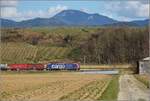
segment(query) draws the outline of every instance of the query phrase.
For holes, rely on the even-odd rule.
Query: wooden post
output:
[[[84,56],[84,66],[86,62],[86,56]]]

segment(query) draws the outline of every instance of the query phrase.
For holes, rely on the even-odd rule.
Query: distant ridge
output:
[[[105,26],[116,26],[120,27],[127,26],[131,26],[135,27],[133,26],[138,27],[148,26],[149,24],[149,22],[150,20],[146,19],[147,20],[137,20],[129,22],[117,22],[117,23],[102,25]]]
[[[37,27],[54,26],[134,26],[139,27],[148,26],[149,22],[149,20],[139,20],[128,22],[123,22],[115,20],[106,16],[101,15],[97,14],[90,14],[77,10],[65,10],[61,12],[50,18],[36,18],[28,20],[26,20],[18,22],[11,20],[0,18],[1,27],[15,27],[19,28],[30,27]]]

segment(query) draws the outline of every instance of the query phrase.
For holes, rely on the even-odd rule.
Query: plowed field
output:
[[[0,91],[0,99],[3,100],[8,100],[12,101],[21,100],[26,100],[30,101],[37,100],[69,100],[74,99],[83,100],[87,99],[94,100],[99,99],[104,90],[107,86],[112,77],[113,76],[105,75],[101,75],[91,74],[93,75],[87,74],[80,74],[72,72],[64,72],[59,73],[55,72],[57,73],[47,73],[37,74],[39,73],[33,74],[28,73],[26,74],[1,74],[0,79],[1,79],[0,86],[1,90]]]

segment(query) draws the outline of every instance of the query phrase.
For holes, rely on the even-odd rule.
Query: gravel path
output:
[[[135,78],[134,77],[133,75],[121,75],[119,81],[120,85],[119,89],[120,87],[120,90],[118,96],[118,101],[150,101],[150,90],[147,89],[147,87],[146,89],[144,85]]]

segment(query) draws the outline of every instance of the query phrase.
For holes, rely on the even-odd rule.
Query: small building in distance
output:
[[[147,57],[139,61],[139,74],[150,74],[150,57]]]

